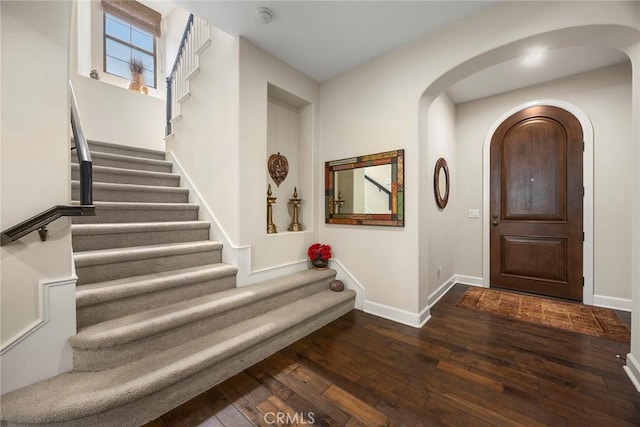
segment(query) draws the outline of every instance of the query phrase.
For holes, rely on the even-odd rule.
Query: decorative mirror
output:
[[[436,163],[434,174],[434,192],[437,205],[443,210],[446,206],[448,202],[450,188],[450,177],[447,163],[444,158],[439,158]]]
[[[331,224],[372,225],[404,227],[404,149],[326,162],[325,167],[325,222]]]

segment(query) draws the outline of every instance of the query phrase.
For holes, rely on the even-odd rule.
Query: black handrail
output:
[[[172,95],[173,77],[166,77],[167,96],[166,94],[166,117],[165,132],[165,136],[169,136],[172,132]]]
[[[50,223],[64,216],[86,216],[95,215],[95,207],[92,205],[88,206],[62,205],[57,205],[42,212],[32,217],[13,227],[2,232],[1,239],[1,247],[18,239],[34,231],[38,230],[41,240],[45,241],[48,233],[46,226]]]
[[[167,92],[166,103],[166,115],[165,136],[169,136],[172,132],[172,125],[171,121],[172,117],[172,92],[173,82],[175,78],[175,73],[179,62],[182,56],[183,49],[186,43],[189,34],[193,25],[194,18],[193,14],[190,14],[184,30],[182,38],[171,70],[166,79]]]
[[[369,181],[377,187],[379,191],[386,193],[389,198],[389,209],[393,208],[392,207],[391,196],[391,191],[378,182],[372,178],[365,174],[364,176],[365,180]]]
[[[377,187],[379,191],[385,192],[387,195],[391,195],[391,191],[378,182],[367,175],[364,175],[365,179],[373,184]]]
[[[80,169],[80,205],[93,205],[92,182],[92,164],[91,155],[89,150],[87,141],[84,135],[81,124],[74,91],[71,83],[69,80],[71,124],[73,133],[76,152]]]
[[[48,232],[46,228],[48,224],[64,216],[86,216],[95,215],[95,208],[92,203],[92,163],[89,148],[81,126],[76,101],[71,82],[69,83],[71,123],[75,145],[75,149],[80,167],[80,205],[60,205],[54,206],[2,232],[0,240],[0,245],[3,246],[17,240],[30,233],[37,230],[42,241],[46,240]]]

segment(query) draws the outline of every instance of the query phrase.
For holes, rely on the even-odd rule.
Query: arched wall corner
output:
[[[605,46],[621,51],[630,57],[633,68],[640,68],[640,58],[632,53],[639,50],[640,29],[625,25],[609,24],[591,24],[563,28],[531,35],[527,37],[483,51],[472,57],[447,66],[438,78],[425,85],[425,90],[418,94],[416,105],[417,116],[429,110],[433,101],[455,83],[479,71],[502,62],[521,56],[528,46],[541,44],[550,49],[573,46],[585,46],[594,45]],[[580,108],[561,100],[537,100],[513,108],[513,113],[537,102],[543,102],[563,108],[575,115],[582,125],[585,141],[584,173],[585,189],[585,214],[584,218],[585,240],[583,259],[584,264],[585,282],[582,301],[587,304],[593,304],[594,296],[594,239],[593,194],[594,190],[593,175],[593,128],[589,119]],[[482,286],[489,287],[489,254],[488,223],[483,224],[483,265]],[[483,159],[483,216],[488,217],[488,145],[485,140]],[[419,162],[424,163],[427,157],[428,147],[424,146],[423,129],[418,129],[419,149],[418,154]],[[640,246],[636,232],[633,238],[632,256],[637,256]],[[422,188],[431,181],[420,175],[420,194],[430,191],[428,187]],[[511,112],[506,112],[504,118],[498,119],[487,135],[489,142],[495,129]],[[640,124],[636,117],[632,124],[638,140]],[[632,83],[632,92],[638,92],[640,79],[634,79]],[[640,267],[634,267],[632,278],[640,277]],[[640,223],[634,223],[632,228],[636,230],[640,229]],[[474,278],[477,286],[480,278]],[[638,298],[634,293],[631,301]],[[634,99],[634,108],[638,108]],[[640,379],[640,361],[638,369]]]
[[[564,28],[531,35],[487,50],[478,52],[478,54],[449,67],[436,79],[426,86],[424,91],[420,93],[418,99],[424,98],[430,100],[422,105],[428,107],[430,103],[442,93],[459,81],[475,73],[497,64],[524,56],[531,46],[544,46],[546,50],[568,47],[583,46],[603,46],[618,50],[628,55],[627,49],[637,43],[640,36],[640,29],[623,25],[611,24],[592,24]]]
[[[488,218],[490,217],[490,150],[491,140],[496,130],[503,121],[517,112],[530,107],[543,105],[559,107],[573,114],[580,122],[583,133],[583,139],[585,144],[583,159],[583,181],[585,189],[585,194],[583,200],[583,228],[585,235],[583,250],[583,273],[584,277],[583,298],[583,303],[592,305],[594,298],[594,200],[593,196],[594,192],[594,137],[592,123],[584,111],[575,105],[565,101],[556,99],[543,99],[532,101],[513,107],[498,118],[490,128],[484,140],[483,149],[482,185],[483,221],[482,239],[483,251],[483,287],[490,287],[490,230]]]

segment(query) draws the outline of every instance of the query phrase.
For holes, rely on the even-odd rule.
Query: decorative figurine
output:
[[[338,199],[334,202],[336,206],[336,212],[337,214],[341,214],[342,213],[342,209],[345,202],[345,201],[342,197],[341,192],[339,192]]]
[[[100,80],[99,74],[97,70],[96,69],[92,69],[89,76],[90,76],[91,79]]]
[[[287,158],[279,152],[277,154],[273,154],[269,157],[268,162],[268,167],[269,173],[271,177],[278,187],[284,181],[288,174],[289,166]]]
[[[301,205],[302,199],[298,198],[297,187],[294,187],[294,192],[293,197],[289,200],[289,204],[292,205],[292,221],[289,227],[288,226],[288,231],[303,231],[303,227],[299,222],[299,206]]]
[[[273,223],[272,212],[272,206],[276,201],[276,197],[272,197],[271,185],[269,183],[267,194],[267,233],[272,234],[277,233],[277,229],[275,224]]]

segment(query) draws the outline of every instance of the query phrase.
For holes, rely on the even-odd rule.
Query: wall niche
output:
[[[270,156],[279,153],[287,158],[289,169],[286,178],[278,187],[267,171],[266,175],[265,196],[267,187],[270,183],[273,196],[278,199],[273,206],[273,222],[277,228],[277,234],[290,233],[287,229],[291,223],[292,217],[292,208],[288,201],[293,197],[295,188],[302,201],[299,217],[299,221],[302,225],[305,231],[311,231],[313,227],[312,215],[313,211],[312,178],[312,103],[301,98],[281,88],[269,83],[267,94],[267,155],[265,159],[265,167]]]

